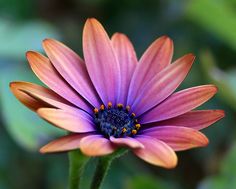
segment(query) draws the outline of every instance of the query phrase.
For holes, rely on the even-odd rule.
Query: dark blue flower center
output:
[[[108,103],[108,106],[106,107],[103,105],[101,105],[100,109],[95,108],[94,111],[94,121],[97,127],[99,132],[101,132],[104,136],[108,138],[108,137],[113,136],[117,138],[122,137],[128,136],[132,136],[136,135],[140,127],[134,113],[130,114],[129,109],[130,111],[130,107],[128,106],[124,109],[122,104],[118,104],[116,107],[112,107],[112,103]]]

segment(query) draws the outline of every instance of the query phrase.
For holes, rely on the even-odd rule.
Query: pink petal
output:
[[[133,150],[133,151],[137,156],[145,161],[154,165],[155,165],[167,168],[174,168],[177,164],[177,157],[175,153],[168,145],[163,142],[152,137],[144,136],[137,136],[136,139],[144,145],[144,148],[142,150],[141,148]]]
[[[47,39],[43,41],[43,46],[49,58],[54,66],[57,70],[68,83],[83,97],[94,107],[99,107],[101,103],[94,88],[90,79],[85,65],[82,59],[73,51],[69,48],[63,44],[55,40],[51,39]]]
[[[158,73],[167,66],[171,63],[171,61],[173,53],[173,43],[171,39],[165,36],[163,36],[154,41],[145,52],[141,58],[139,63],[134,73],[131,81],[130,86],[127,104],[131,105],[141,89]]]
[[[140,90],[140,93],[132,106],[133,110],[136,114],[138,116],[155,106],[165,99],[171,94],[172,94],[185,78],[187,75],[192,65],[194,60],[194,57],[191,53],[180,58],[156,75],[144,88]]]
[[[134,138],[129,137],[123,138],[116,138],[111,136],[110,139],[110,141],[119,147],[119,146],[123,146],[131,148],[144,148],[143,144],[139,142],[139,141]]]
[[[195,111],[191,111],[177,117],[155,123],[155,126],[164,126],[168,125],[181,126],[188,127],[193,129],[200,130],[207,127],[211,125],[219,120],[224,117],[225,114],[223,110],[197,110]]]
[[[116,104],[117,92],[119,88],[120,76],[119,65],[114,52],[113,53],[113,48],[110,40],[103,27],[97,20],[92,18],[87,20],[84,27],[83,36],[83,46],[84,56],[89,75],[96,89],[104,104],[108,104],[110,101]]]
[[[64,136],[53,141],[52,141],[46,145],[41,148],[40,151],[42,153],[49,153],[60,152],[74,150],[80,148],[80,140],[84,137],[88,136],[88,134],[73,134],[65,136]]]
[[[111,154],[116,148],[109,140],[105,138],[101,135],[91,135],[84,138],[80,141],[80,148],[83,153],[88,156],[101,156]]]
[[[143,115],[140,120],[140,123],[145,124],[143,123],[148,123],[165,120],[171,118],[181,115],[199,106],[210,99],[217,92],[217,88],[213,85],[204,85],[202,86],[194,87],[177,92],[172,95],[159,105]]]
[[[34,72],[42,82],[46,83],[45,84],[59,95],[66,99],[73,104],[82,109],[83,109],[88,112],[92,113],[92,111],[91,107],[87,104],[83,98],[78,95],[70,86],[67,82],[65,82],[58,72],[55,69],[49,60],[49,59],[39,53],[31,51],[28,51],[26,55],[31,67]]]
[[[71,107],[70,103],[65,100],[58,95],[56,93],[49,89],[32,83],[24,82],[12,82],[10,85],[11,90],[18,100],[19,100],[25,105],[32,110],[35,111],[39,108],[46,107],[55,107],[65,109],[71,109]]]
[[[71,132],[83,133],[88,132],[95,131],[95,126],[93,122],[93,118],[89,115],[83,111],[78,109],[71,109],[70,111],[66,110],[57,109],[49,108],[40,108],[37,112],[39,115],[40,116],[49,122],[56,126]]]
[[[180,151],[198,147],[202,147],[208,145],[209,142],[206,136],[200,132],[194,129],[185,127],[177,126],[158,126],[160,127],[155,127],[148,129],[144,130],[142,134],[145,135],[155,138],[164,142],[176,151]]]
[[[119,91],[120,93],[117,102],[119,103],[126,104],[128,92],[129,87],[130,83],[133,73],[138,61],[132,44],[126,35],[119,33],[117,33],[113,35],[111,39],[114,50],[120,66],[121,79],[121,83]]]

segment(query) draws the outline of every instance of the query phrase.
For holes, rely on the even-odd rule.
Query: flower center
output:
[[[99,131],[106,137],[115,136],[113,137],[120,138],[118,137],[132,136],[136,135],[138,131],[140,128],[140,124],[138,124],[138,122],[134,113],[130,113],[130,107],[128,106],[127,105],[125,109],[122,104],[117,104],[117,106],[116,107],[112,107],[112,103],[109,102],[107,108],[103,105],[101,105],[100,109],[95,108],[94,111],[94,121]]]

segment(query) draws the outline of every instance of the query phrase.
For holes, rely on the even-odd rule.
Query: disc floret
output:
[[[96,125],[98,130],[106,137],[108,137],[113,136],[117,138],[136,135],[141,126],[138,122],[135,113],[131,113],[130,110],[130,106],[123,107],[125,106],[119,102],[116,106],[112,106],[112,104],[110,101],[106,106],[102,104],[99,109],[97,108],[94,109],[94,121]]]

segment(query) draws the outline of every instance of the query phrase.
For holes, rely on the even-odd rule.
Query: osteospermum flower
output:
[[[54,140],[40,149],[41,153],[59,152],[80,149],[86,156],[100,156],[110,154],[120,147],[127,147],[140,158],[152,164],[168,168],[176,167],[177,157],[174,151],[186,150],[192,148],[205,146],[209,143],[207,137],[199,131],[222,118],[225,113],[221,110],[192,110],[208,100],[218,91],[214,85],[205,85],[174,92],[187,75],[194,61],[194,57],[191,53],[184,56],[171,63],[173,51],[173,44],[171,39],[165,36],[159,38],[151,44],[139,60],[137,58],[131,42],[124,34],[116,33],[110,39],[101,24],[96,19],[88,19],[84,27],[83,36],[83,45],[84,61],[76,53],[58,41],[51,39],[45,39],[42,44],[48,58],[37,52],[29,51],[26,55],[32,69],[38,77],[48,88],[31,83],[23,82],[12,82],[10,86],[13,93],[21,102],[34,111],[41,117],[54,125],[70,132],[67,136]]]

